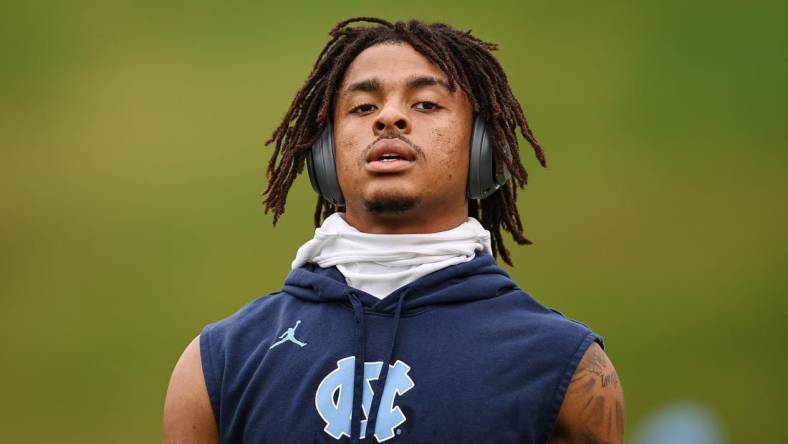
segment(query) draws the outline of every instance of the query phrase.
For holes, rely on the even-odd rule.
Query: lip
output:
[[[414,165],[416,158],[415,150],[405,143],[397,139],[389,139],[378,142],[367,155],[365,167],[368,172],[384,174],[401,172],[410,168]],[[391,160],[381,160],[385,154],[394,154],[400,158]]]

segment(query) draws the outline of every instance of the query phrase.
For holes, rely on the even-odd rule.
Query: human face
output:
[[[461,88],[449,91],[447,75],[411,46],[404,43],[383,43],[363,50],[348,67],[336,97],[333,117],[338,179],[345,199],[348,222],[361,231],[381,233],[426,233],[452,229],[467,219],[466,187],[473,112],[470,102]]]

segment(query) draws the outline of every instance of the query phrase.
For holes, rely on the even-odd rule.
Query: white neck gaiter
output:
[[[335,266],[344,276],[348,285],[382,299],[398,288],[414,281],[421,277],[448,266],[470,261],[479,249],[491,255],[490,233],[474,218],[469,217],[466,222],[448,231],[424,234],[372,234],[360,232],[346,222],[344,213],[334,213],[326,219],[320,227],[316,229],[314,238],[300,247],[292,264],[293,270],[309,262],[324,268]]]

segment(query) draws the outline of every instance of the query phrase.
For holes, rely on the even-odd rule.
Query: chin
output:
[[[388,197],[369,200],[364,200],[364,205],[367,211],[375,215],[394,215],[406,212],[414,208],[419,204],[420,200],[419,198],[411,196],[392,196]]]
[[[384,215],[389,214],[394,215],[403,213],[416,207],[420,202],[420,196],[412,190],[405,190],[401,187],[391,186],[386,187],[376,187],[363,198],[364,205],[367,211],[376,215]]]

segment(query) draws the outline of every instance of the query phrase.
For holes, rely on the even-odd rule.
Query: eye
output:
[[[442,108],[442,107],[437,104],[437,103],[429,101],[423,101],[415,104],[414,107],[419,110],[428,110],[426,111],[436,110]]]
[[[368,113],[372,111],[376,108],[375,105],[369,104],[362,104],[352,108],[350,111],[351,114],[364,114]]]

